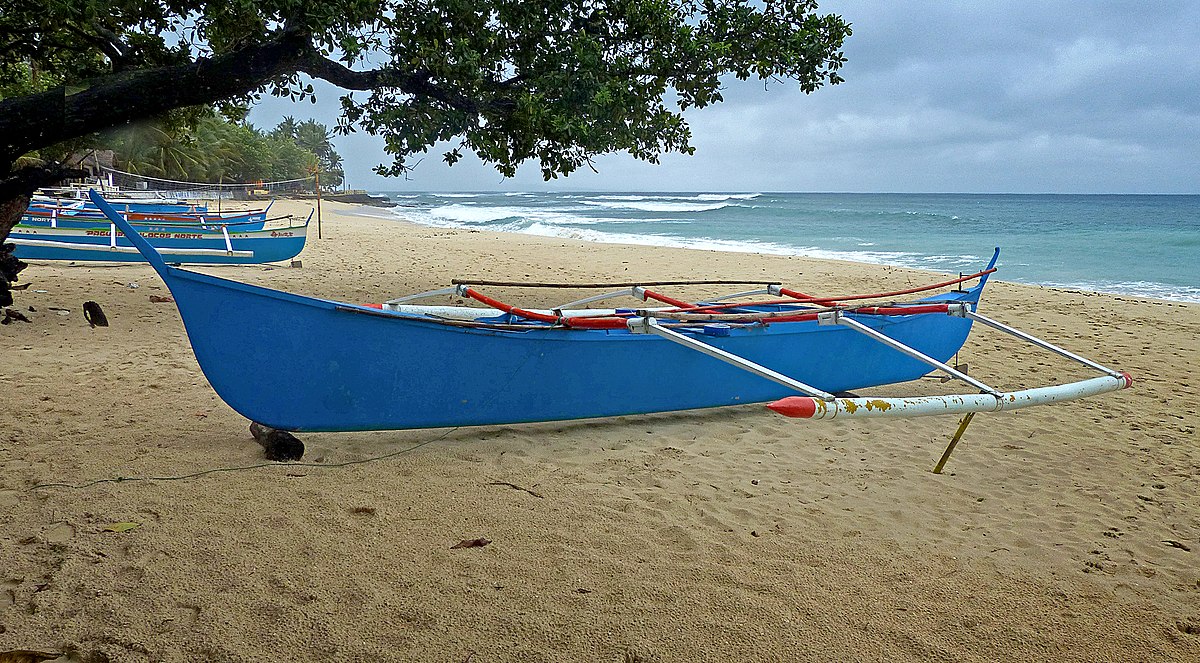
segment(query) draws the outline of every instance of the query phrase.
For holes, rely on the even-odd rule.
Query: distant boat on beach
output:
[[[300,225],[263,229],[266,210],[248,214],[199,218],[189,222],[156,220],[162,216],[169,219],[192,218],[173,215],[123,213],[114,211],[124,224],[128,215],[136,218],[128,222],[137,226],[142,236],[173,263],[250,264],[291,260],[302,251],[306,240],[309,219]],[[40,213],[34,213],[34,223],[23,222],[13,228],[7,241],[16,245],[15,257],[25,260],[91,261],[96,262],[144,262],[144,258],[127,236],[109,218],[47,217]]]
[[[222,228],[242,232],[261,230],[267,221],[269,206],[265,209],[240,212],[121,212],[125,219],[135,226],[150,231],[159,231],[170,228],[195,230],[201,232],[221,232]],[[112,223],[97,209],[68,209],[31,206],[22,216],[19,223],[24,226],[56,228],[85,228],[108,227]]]

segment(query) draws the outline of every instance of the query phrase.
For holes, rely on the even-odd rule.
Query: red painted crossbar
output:
[[[680,309],[688,310],[698,308],[696,304],[670,297],[657,292],[646,289],[641,289],[645,299],[653,299],[676,307]]]
[[[477,300],[486,305],[523,318],[544,322],[555,323],[559,323],[560,319],[558,316],[540,313],[523,309],[509,305],[482,294],[472,288],[466,288],[463,293],[469,297]]]

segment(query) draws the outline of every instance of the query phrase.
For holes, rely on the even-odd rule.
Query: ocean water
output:
[[[643,244],[830,258],[934,270],[953,274],[981,269],[996,245],[1002,247],[999,278],[1010,281],[1200,303],[1200,195],[1063,195],[907,194],[515,192],[505,193],[384,193],[398,204],[393,213],[421,224],[572,238],[590,241]]]

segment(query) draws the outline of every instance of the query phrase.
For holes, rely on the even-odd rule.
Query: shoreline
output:
[[[735,250],[676,246],[668,244],[611,242],[513,231],[501,231],[454,226],[439,226],[417,222],[403,216],[403,206],[384,209],[362,206],[340,211],[345,214],[381,220],[434,230],[457,230],[465,232],[489,233],[501,236],[511,235],[564,240],[619,247],[651,247],[675,250],[726,253],[735,255],[748,254],[756,256],[790,257],[817,262],[841,263],[862,266],[913,271],[917,273],[945,275],[953,272],[892,264],[860,261],[843,258],[818,257],[799,253],[789,254],[760,253],[750,250]],[[1001,276],[997,281],[1067,294],[1087,296],[1097,295],[1118,298],[1127,298],[1139,302],[1194,307],[1200,304],[1189,300],[1156,298],[1144,295],[1088,289],[1079,287],[1008,280]]]
[[[1134,376],[1134,388],[1080,402],[976,418],[942,476],[929,473],[956,425],[956,419],[802,422],[782,419],[759,405],[581,421],[451,429],[302,435],[306,464],[264,464],[243,419],[217,398],[197,365],[174,304],[149,301],[166,290],[147,264],[63,267],[39,262],[23,273],[17,306],[34,320],[0,327],[0,432],[0,650],[73,651],[76,660],[296,659],[425,660],[780,660],[878,658],[893,660],[1195,660],[1200,657],[1200,461],[1192,403],[1199,399],[1200,309],[1194,306],[991,281],[983,299],[986,313]],[[927,283],[930,272],[840,261],[593,243],[528,235],[445,229],[354,215],[348,206],[327,206],[322,240],[313,235],[300,257],[304,266],[199,267],[197,271],[301,294],[361,303],[446,285],[452,277],[575,281],[770,275],[801,289],[836,283],[839,291],[879,290]],[[973,374],[1005,386],[1032,386],[1079,375],[1071,365],[980,329],[962,352]],[[112,326],[90,329],[78,310],[86,299],[100,302]],[[282,389],[295,389],[282,359],[269,365]],[[945,393],[946,385],[925,379],[900,389]],[[541,304],[545,293],[516,289],[514,299]],[[450,549],[461,540],[490,539],[483,548]],[[405,347],[387,360],[403,371]]]

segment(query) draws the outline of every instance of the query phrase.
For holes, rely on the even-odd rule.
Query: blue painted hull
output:
[[[155,248],[175,252],[165,253],[164,258],[173,263],[230,264],[252,264],[290,260],[300,253],[305,244],[307,226],[295,226],[286,228],[248,232],[229,232],[230,244],[234,251],[231,255],[221,232],[205,233],[193,230],[143,228],[139,229]],[[22,224],[15,227],[8,239],[16,244],[14,255],[22,260],[57,260],[113,262],[146,262],[144,258],[124,234],[118,233],[116,250],[110,248],[110,227],[70,229],[27,226]]]
[[[207,212],[207,205],[197,205],[162,203],[122,203],[118,207],[121,211],[143,213],[165,213],[174,214],[184,212]],[[87,207],[93,211],[98,211],[98,209],[90,205]]]
[[[654,336],[619,330],[536,329],[512,331],[463,328],[246,285],[164,266],[160,272],[175,298],[200,367],[220,397],[246,418],[280,429],[302,431],[371,430],[535,422],[704,408],[775,400],[796,392],[712,358]],[[928,366],[846,328],[799,322],[735,329],[724,339],[692,334],[701,340],[826,391],[837,392],[912,380],[931,372]],[[942,361],[948,360],[962,347],[972,323],[940,313],[896,317],[860,316],[861,321]],[[280,384],[298,385],[293,389],[279,389]]]
[[[53,227],[49,219],[42,217],[23,216],[19,224],[24,226],[46,228],[52,227],[75,229],[106,229],[111,225],[106,217],[59,217]],[[187,231],[220,234],[222,223],[213,224],[191,223],[175,221],[139,220],[132,223],[139,232],[148,232]],[[223,223],[229,232],[249,232],[261,230],[265,227],[265,217],[259,216],[240,217]]]
[[[352,431],[516,423],[575,419],[702,408],[769,401],[796,393],[782,386],[656,336],[613,330],[590,330],[538,327],[514,331],[449,325],[417,317],[285,293],[170,267],[141,241],[140,248],[172,291],[201,369],[222,399],[246,418],[279,429],[299,431]],[[696,338],[821,389],[836,392],[913,380],[930,372],[929,367],[843,326],[819,326],[815,321],[734,327],[726,338],[687,332]],[[943,362],[957,353],[970,332],[971,321],[942,314],[857,317],[864,323]],[[983,282],[972,290],[938,298],[977,302]]]
[[[155,232],[167,230],[189,229],[204,232],[221,232],[222,224],[231,232],[249,232],[263,229],[269,207],[264,210],[241,213],[209,214],[203,211],[138,209],[119,210],[124,214],[133,216],[132,224],[143,232],[148,231]],[[111,223],[101,210],[91,205],[85,208],[50,208],[33,204],[22,217],[20,223],[27,226],[90,229],[101,227],[107,228]]]

